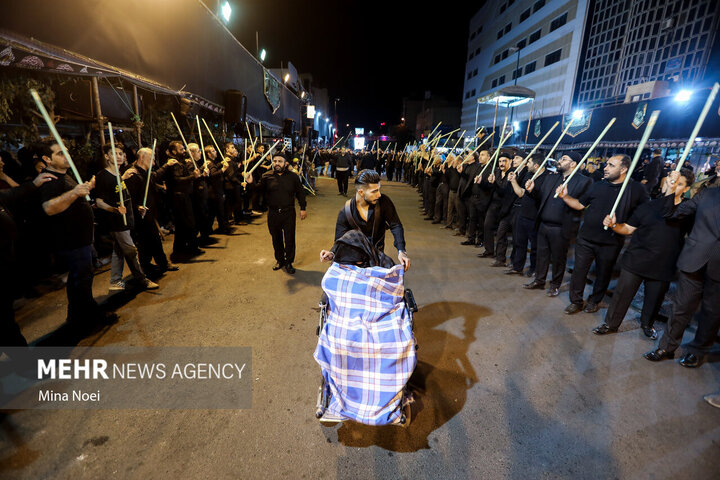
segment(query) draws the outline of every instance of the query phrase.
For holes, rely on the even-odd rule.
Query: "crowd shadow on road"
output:
[[[350,422],[344,423],[337,431],[339,443],[351,447],[363,447],[378,446],[394,452],[413,452],[430,448],[428,438],[431,433],[446,423],[463,409],[467,398],[467,392],[479,381],[468,356],[469,347],[476,341],[475,332],[479,319],[492,314],[488,308],[464,302],[438,302],[423,307],[414,315],[414,329],[418,346],[418,364],[409,383],[417,401],[412,406],[412,422],[407,428],[393,426],[373,427]],[[452,444],[461,451],[467,449],[468,438],[461,432],[454,432]],[[447,331],[452,327],[457,327],[459,322],[462,336]],[[446,321],[451,325],[445,326]]]

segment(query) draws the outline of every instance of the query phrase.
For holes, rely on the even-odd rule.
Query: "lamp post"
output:
[[[514,85],[517,86],[518,77],[520,76],[519,73],[520,47],[511,47],[509,50],[512,52],[516,51],[517,53],[516,66],[514,73]],[[513,121],[514,107],[511,107],[510,121],[510,125],[514,125]]]

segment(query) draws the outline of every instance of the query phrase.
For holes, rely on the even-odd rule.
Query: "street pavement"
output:
[[[412,265],[405,279],[421,308],[415,317],[419,364],[413,382],[418,393],[410,427],[323,426],[313,417],[320,372],[313,358],[321,278],[328,265],[319,263],[319,251],[332,245],[335,221],[344,201],[331,179],[318,178],[318,196],[309,198],[307,221],[298,221],[296,275],[271,271],[274,259],[264,216],[249,226],[236,227],[236,235],[223,237],[201,257],[160,279],[161,290],[141,293],[118,308],[119,322],[82,340],[80,346],[252,346],[253,405],[249,410],[20,410],[0,412],[0,479],[179,478],[303,478],[506,479],[549,478],[717,479],[720,471],[720,411],[703,402],[702,395],[720,390],[720,363],[709,363],[690,371],[669,360],[656,365],[641,358],[654,344],[643,337],[632,311],[619,334],[597,337],[590,330],[601,321],[605,308],[594,314],[563,315],[568,293],[549,299],[540,291],[523,290],[524,277],[506,276],[487,259],[476,258],[477,249],[459,245],[461,239],[421,218],[417,193],[406,184],[384,183],[381,190],[392,198],[402,218]],[[17,313],[24,335],[33,342],[57,329],[64,321],[66,300],[62,289],[22,303]],[[101,299],[108,295],[109,271],[95,276],[94,292]],[[389,231],[386,250],[396,259]]]

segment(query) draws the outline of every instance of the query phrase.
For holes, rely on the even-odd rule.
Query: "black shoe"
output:
[[[423,220],[428,221],[432,221],[433,219],[433,217],[424,217]]]
[[[645,336],[653,340],[657,340],[658,334],[654,327],[648,326],[643,326],[641,327]]]
[[[486,258],[493,257],[494,255],[493,253],[489,252],[487,250],[477,255],[480,258]]]
[[[618,329],[609,327],[606,323],[602,323],[601,325],[593,329],[592,332],[597,335],[603,335],[611,333],[617,333]]]
[[[483,243],[481,242],[476,242],[474,246],[476,247],[474,248],[479,248],[483,247]]]
[[[474,245],[475,243],[474,241],[470,240],[466,240],[462,242],[461,241],[461,245]]]
[[[533,281],[531,282],[523,285],[523,288],[533,290],[538,289],[536,290],[541,290],[545,288],[545,282]]]
[[[296,270],[291,263],[288,263],[285,267],[286,272],[289,274],[295,274]]]
[[[572,303],[566,307],[564,311],[565,314],[571,315],[580,312],[583,308],[581,304],[580,305],[578,304]]]
[[[658,349],[645,353],[643,357],[650,361],[657,362],[667,359],[671,359],[675,356],[674,352],[668,352],[662,349]]]
[[[496,260],[488,266],[493,267],[504,267],[506,266],[505,262],[503,262],[499,260]]]
[[[283,265],[285,264],[278,262],[272,267],[273,271],[276,271],[281,269],[285,266]]]
[[[599,308],[598,304],[589,301],[583,310],[586,313],[593,313],[597,312]]]
[[[522,275],[523,272],[521,271],[516,270],[512,268],[506,269],[503,273],[507,275]]]
[[[550,286],[546,292],[546,296],[551,297],[557,297],[559,294],[559,289],[558,287],[554,287]]]
[[[459,232],[454,233],[453,236],[465,236],[465,233],[461,232],[457,231]]]
[[[196,248],[188,251],[188,255],[193,256],[199,256],[204,254],[205,252],[205,251],[199,248]]]
[[[444,228],[447,229],[452,229],[455,228],[451,225],[445,225]]]
[[[533,270],[528,270],[525,274],[526,276],[530,278],[534,277],[535,273],[535,271]]]
[[[700,365],[699,358],[694,354],[688,353],[681,358],[679,362],[681,366],[688,368],[696,368]]]
[[[442,222],[439,220],[434,220],[430,223],[433,224],[439,224]]]
[[[179,269],[179,267],[178,266],[171,263],[169,263],[163,270],[167,272],[168,271],[178,271]]]

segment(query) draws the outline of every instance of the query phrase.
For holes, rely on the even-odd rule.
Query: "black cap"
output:
[[[514,153],[513,149],[508,149],[505,148],[501,149],[498,155],[498,158],[503,157],[510,159],[514,158]]]
[[[563,154],[567,156],[576,163],[580,163],[582,157],[579,152],[573,151],[569,151]]]

